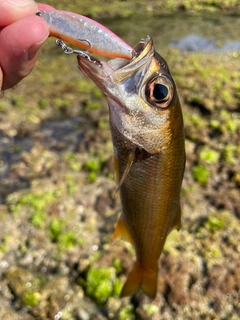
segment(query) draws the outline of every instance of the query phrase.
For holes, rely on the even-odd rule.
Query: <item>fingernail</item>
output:
[[[29,4],[35,2],[32,0],[5,0],[8,2],[11,4],[12,4],[18,7],[21,7],[29,5]]]
[[[42,45],[48,37],[48,34],[44,39],[36,43],[29,48],[28,53],[28,59],[29,61],[35,57],[38,52],[38,51]]]

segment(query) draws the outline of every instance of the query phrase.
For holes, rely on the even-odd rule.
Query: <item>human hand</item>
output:
[[[37,53],[39,49],[49,35],[49,29],[47,23],[39,17],[34,14],[39,10],[54,9],[49,6],[41,4],[37,5],[33,0],[0,0],[0,90],[5,90],[14,86],[22,79],[30,73],[35,64],[37,57]]]

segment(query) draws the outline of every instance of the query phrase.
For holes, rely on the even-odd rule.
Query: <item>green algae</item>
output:
[[[207,146],[204,146],[201,150],[199,155],[200,159],[204,161],[209,164],[214,164],[218,163],[220,155],[219,156],[219,152],[215,151],[216,150],[211,149]]]
[[[122,288],[122,284],[119,278],[117,278],[116,273],[116,269],[114,268],[106,268],[102,267],[98,268],[92,267],[88,270],[86,278],[86,293],[90,296],[94,298],[98,303],[102,303],[106,302],[109,297],[114,296],[119,296]]]
[[[104,161],[103,156],[102,158],[101,152],[100,154],[96,154],[96,155],[91,157],[91,155],[89,158],[85,163],[83,167],[88,173],[88,181],[92,183],[92,182],[96,181],[98,175],[99,175],[103,165]]]
[[[208,182],[208,180],[210,176],[210,171],[202,164],[201,164],[194,166],[192,169],[192,174],[194,178],[200,185],[205,186]]]
[[[118,274],[122,273],[123,269],[122,263],[120,259],[119,258],[115,258],[112,264],[115,269],[117,273]]]
[[[218,212],[217,214],[213,214],[209,217],[207,221],[204,225],[204,227],[208,229],[209,231],[214,232],[221,229],[225,227],[225,223],[224,220],[219,217],[218,216]]]
[[[78,157],[77,158],[77,154],[72,152],[71,152],[64,154],[64,158],[67,162],[69,166],[72,171],[78,172],[82,169],[82,165]],[[66,179],[70,181],[71,180],[72,180],[70,176],[66,176]]]
[[[84,241],[82,238],[77,237],[73,230],[66,230],[65,225],[66,227],[66,221],[62,219],[54,218],[50,221],[48,228],[51,241],[58,243],[58,246],[60,250],[65,251],[65,250],[74,246],[79,246],[83,245]]]
[[[132,304],[130,304],[126,306],[121,309],[118,315],[119,319],[120,320],[135,320],[136,318],[135,314],[134,313],[134,308]]]
[[[233,164],[237,162],[235,161],[238,161],[238,159],[237,155],[239,154],[238,149],[236,145],[230,143],[230,144],[224,146],[222,152],[222,156],[225,161],[229,164]]]
[[[40,293],[38,292],[27,292],[23,294],[22,300],[24,305],[28,306],[33,307],[39,304],[41,300],[41,298],[42,298]]]
[[[157,305],[151,304],[145,304],[143,307],[143,309],[146,313],[148,316],[153,316],[155,314],[159,313],[159,307]]]
[[[55,199],[56,195],[57,194],[53,191],[46,191],[42,192],[36,191],[38,192],[31,192],[33,193],[26,192],[22,195],[18,195],[19,197],[18,199],[11,197],[8,198],[8,203],[12,212],[16,214],[23,210],[24,208],[31,213],[31,222],[34,226],[38,227],[42,227],[45,225],[46,213],[46,209],[50,202],[51,202]]]

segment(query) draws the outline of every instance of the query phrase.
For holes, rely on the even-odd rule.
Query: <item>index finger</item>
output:
[[[0,28],[4,27],[22,18],[36,13],[38,9],[38,7],[37,3],[33,0],[1,0],[0,3]]]

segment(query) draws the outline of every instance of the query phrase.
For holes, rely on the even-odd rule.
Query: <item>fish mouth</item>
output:
[[[105,61],[101,61],[92,56],[86,55],[78,55],[78,68],[84,73],[107,95],[109,95],[109,92],[114,85],[117,85],[129,78],[133,74],[146,65],[148,65],[148,63],[153,56],[155,52],[152,39],[149,35],[146,39],[142,39],[135,49],[136,55],[130,60],[120,58],[112,59],[107,62]]]

